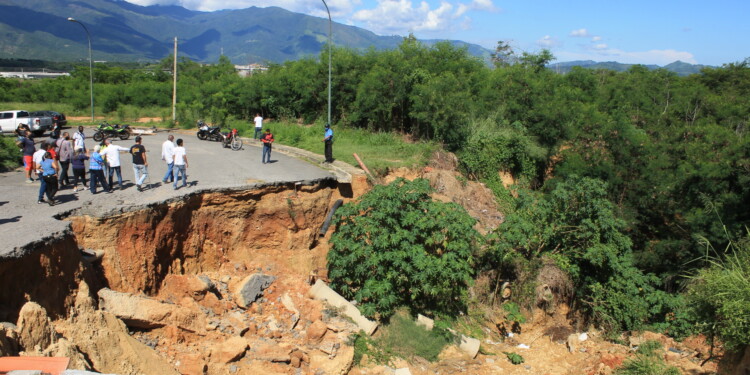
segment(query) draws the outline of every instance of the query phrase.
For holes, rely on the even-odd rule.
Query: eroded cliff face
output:
[[[287,370],[292,362],[307,372],[314,356],[317,366],[350,366],[349,357],[340,364],[329,362],[328,355],[306,345],[305,329],[321,319],[323,306],[305,296],[310,275],[325,274],[327,238],[318,235],[333,202],[340,198],[353,198],[351,187],[340,188],[335,182],[325,181],[314,186],[270,185],[248,190],[203,192],[189,195],[182,199],[141,207],[120,209],[117,213],[102,217],[83,215],[68,217],[72,228],[61,236],[29,245],[25,257],[0,260],[0,322],[11,322],[0,325],[0,355],[57,355],[69,357],[76,368],[118,374],[193,373],[223,374],[232,369],[236,374]],[[237,303],[239,291],[250,276],[257,273],[273,276],[274,281],[258,301],[248,306]],[[106,308],[102,296],[117,296],[138,306],[132,306],[142,325],[128,325],[129,320]],[[28,321],[49,321],[52,328],[30,335]],[[81,249],[90,249],[103,254],[99,260],[91,261],[81,256]],[[331,337],[332,341],[343,343],[343,339]],[[110,305],[123,306],[119,299]]]
[[[282,268],[291,272],[307,275],[315,269],[325,267],[324,253],[312,250],[318,238],[318,233],[332,200],[337,194],[334,189],[313,186],[300,188],[296,191],[281,187],[268,187],[258,190],[212,193],[190,196],[184,200],[119,215],[100,218],[85,216],[71,218],[73,230],[80,248],[103,250],[105,254],[101,264],[102,274],[108,286],[115,290],[132,293],[142,292],[148,295],[155,295],[167,274],[193,274],[220,269],[224,263],[238,264],[253,263]]]

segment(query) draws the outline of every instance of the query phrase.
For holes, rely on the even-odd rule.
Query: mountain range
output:
[[[576,66],[589,69],[606,69],[621,72],[629,69],[635,64],[626,64],[612,61],[608,62],[597,62],[589,60],[583,60],[581,61],[576,61],[556,63],[548,65],[548,68],[563,74],[569,72],[572,68]],[[712,66],[696,64],[692,64],[680,61],[676,61],[665,66],[651,65],[643,65],[647,68],[652,70],[662,68],[682,76],[700,73],[701,69]]]
[[[178,54],[199,62],[208,63],[216,62],[222,53],[236,64],[281,62],[319,55],[328,39],[328,20],[288,11],[277,7],[236,9],[207,12],[189,10],[179,6],[140,6],[121,0],[0,0],[0,60],[21,59],[56,61],[86,61],[88,57],[86,34],[80,26],[67,20],[69,16],[85,24],[90,33],[94,61],[147,62],[163,59],[173,53],[173,39],[178,37]],[[381,36],[365,29],[333,22],[332,27],[332,40],[334,45],[361,50],[372,48],[380,50],[396,48],[403,40],[403,36]],[[549,68],[564,74],[574,66],[622,71],[629,69],[632,65],[613,62],[575,61],[551,64]],[[704,67],[677,61],[662,68],[684,75],[697,73]],[[466,47],[469,53],[489,62],[491,51],[478,45],[459,41],[449,41],[454,45]],[[439,40],[420,40],[431,46]],[[655,65],[646,65],[651,69],[660,68]]]
[[[200,62],[216,62],[222,53],[236,64],[280,62],[318,55],[327,42],[329,25],[327,19],[291,12],[278,7],[237,9],[208,12],[193,11],[177,6],[141,6],[118,0],[0,0],[0,57],[49,60],[55,61],[88,60],[86,33],[80,26],[66,19],[71,17],[85,24],[90,32],[94,61],[146,61],[162,59],[172,53],[174,36],[178,38],[178,54]],[[399,36],[379,36],[365,29],[333,22],[332,39],[334,45],[364,50],[368,48],[387,49],[397,47],[404,39]],[[459,41],[451,41],[454,45],[466,46],[471,54],[484,57],[489,56],[490,51],[480,46]],[[428,40],[423,42],[431,44],[437,41]]]

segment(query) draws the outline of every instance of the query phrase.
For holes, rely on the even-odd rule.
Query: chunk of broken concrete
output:
[[[148,329],[162,327],[168,325],[173,325],[188,331],[201,333],[205,330],[206,322],[202,314],[198,311],[193,311],[177,305],[163,302],[152,298],[114,291],[106,287],[98,291],[100,309],[111,313],[124,321],[128,326]]]
[[[260,273],[256,273],[246,277],[240,282],[235,290],[235,295],[238,305],[244,308],[246,308],[256,301],[265,289],[268,288],[275,279],[275,276],[267,275]]]
[[[238,360],[244,355],[248,345],[247,341],[243,338],[235,336],[218,345],[213,348],[211,356],[214,361],[225,364]]]
[[[320,342],[327,331],[328,327],[323,321],[317,320],[307,327],[306,332],[306,336],[308,341],[312,343],[316,343]]]
[[[327,302],[330,305],[343,310],[343,314],[350,318],[361,329],[369,335],[372,335],[378,327],[378,323],[370,320],[363,316],[357,308],[344,298],[325,284],[322,280],[318,279],[308,292],[309,296],[315,299]]]
[[[27,302],[21,307],[17,324],[19,336],[18,343],[25,351],[33,351],[37,345],[40,350],[44,350],[53,343],[55,334],[46,311],[42,306],[34,302]]]
[[[418,314],[416,324],[420,326],[423,326],[426,330],[430,331],[433,329],[434,325],[434,320],[427,317],[421,314]]]
[[[319,371],[325,374],[336,375],[343,375],[348,373],[353,364],[354,352],[354,348],[349,346],[344,346],[339,349],[337,356],[333,358],[326,354],[321,352],[316,352],[319,353],[310,355],[310,369],[312,373],[316,373]]]

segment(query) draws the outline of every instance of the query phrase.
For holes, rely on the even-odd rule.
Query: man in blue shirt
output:
[[[326,123],[325,128],[325,133],[323,141],[325,144],[325,163],[332,163],[334,160],[332,156],[333,133],[329,123]]]

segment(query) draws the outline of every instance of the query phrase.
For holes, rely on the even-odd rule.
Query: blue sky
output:
[[[678,60],[696,64],[717,65],[741,61],[750,56],[750,1],[731,0],[701,1],[694,0],[608,1],[571,0],[567,1],[530,0],[526,1],[477,0],[327,0],[335,22],[358,26],[382,35],[407,35],[411,33],[421,39],[455,39],[477,44],[493,50],[499,40],[507,41],[517,52],[537,52],[543,48],[550,49],[558,61],[586,60],[665,65]],[[277,6],[293,11],[318,16],[327,17],[321,0],[127,0],[142,5],[167,4],[180,5],[192,10],[211,11],[220,9]]]

